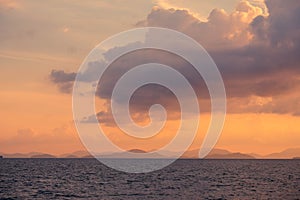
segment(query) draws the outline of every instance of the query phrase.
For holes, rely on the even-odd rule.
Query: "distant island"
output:
[[[86,151],[77,151],[69,153],[58,155],[52,155],[48,153],[37,152],[23,153],[6,154],[0,151],[0,159],[4,157],[7,158],[64,158],[68,159],[77,158],[94,158],[94,156],[101,158],[168,158],[173,158],[179,154],[175,152],[163,151],[159,154],[155,152],[150,153],[141,149],[132,149],[122,152],[117,152],[119,153],[113,152],[95,153],[92,155]],[[203,159],[300,159],[300,148],[292,148],[279,152],[266,155],[262,155],[251,153],[232,152],[224,149],[215,148]],[[179,159],[199,159],[198,155],[199,153],[199,149],[190,150],[185,152]],[[134,153],[135,155],[131,154]]]
[[[57,158],[55,156],[48,154],[37,154],[39,155],[34,155],[30,157],[32,158]]]
[[[69,154],[71,155],[67,155],[66,157],[63,158],[81,158],[75,155]]]
[[[124,159],[131,158],[142,158],[140,159],[146,158],[144,159],[151,158],[169,158],[168,156],[159,154],[154,152],[149,152],[139,149],[132,149],[130,150],[118,153],[114,153],[102,154],[102,155],[100,154],[96,157],[105,158],[126,158]]]
[[[132,149],[127,152],[136,153],[148,153],[146,151],[139,149]]]
[[[205,159],[256,159],[256,158],[250,155],[241,153],[231,153],[227,154],[212,154],[205,157]]]

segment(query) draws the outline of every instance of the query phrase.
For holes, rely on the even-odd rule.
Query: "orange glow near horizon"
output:
[[[278,18],[276,9],[270,11],[270,15],[276,16],[269,22],[266,9],[245,0],[239,3],[235,0],[220,3],[220,7],[216,8],[216,2],[188,3],[187,8],[183,8],[183,1],[141,1],[137,4],[138,8],[130,8],[127,3],[118,0],[115,6],[108,1],[90,2],[84,6],[78,2],[71,6],[68,2],[57,3],[62,10],[56,11],[57,6],[47,6],[37,1],[19,2],[12,0],[0,1],[0,15],[6,16],[1,19],[0,48],[0,153],[18,153],[39,152],[59,155],[76,151],[86,151],[78,135],[73,121],[71,92],[73,80],[51,80],[50,75],[52,70],[59,70],[67,76],[75,74],[87,54],[100,42],[112,35],[139,26],[151,26],[166,27],[183,32],[202,44],[218,59],[224,62],[225,69],[221,70],[226,83],[228,111],[223,131],[215,147],[235,152],[263,154],[264,155],[282,151],[289,148],[300,148],[300,127],[299,60],[287,58],[287,54],[292,57],[295,53],[293,48],[297,45],[294,33],[285,33],[287,38],[279,34],[274,36],[276,44],[272,44],[272,38],[265,42],[267,35],[278,33],[264,30],[273,27],[267,24]],[[123,149],[141,149],[149,151],[162,147],[173,138],[179,123],[178,118],[168,119],[164,130],[147,142],[131,138],[121,134],[117,127],[102,125],[107,134],[108,138]],[[198,149],[201,145],[210,121],[210,114],[203,112],[200,117],[201,124],[198,133],[189,150]],[[96,98],[96,108],[105,102]],[[257,65],[256,60],[265,64],[266,69]],[[146,118],[138,121],[143,125],[148,122]],[[253,50],[263,49],[264,55]],[[281,48],[288,50],[281,55]],[[253,57],[248,57],[247,53],[254,53]],[[274,66],[277,62],[285,66]],[[251,46],[247,51],[242,47]],[[111,150],[103,148],[103,153]],[[295,31],[291,24],[290,31]],[[271,58],[264,60],[263,56]]]

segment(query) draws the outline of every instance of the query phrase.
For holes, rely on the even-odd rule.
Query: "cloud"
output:
[[[145,20],[138,22],[137,26],[157,26],[170,28],[183,32],[195,39],[207,49],[219,68],[224,80],[228,97],[229,111],[233,113],[254,112],[261,112],[298,115],[300,111],[298,103],[299,95],[295,95],[295,91],[299,90],[300,82],[300,26],[298,22],[300,15],[300,1],[293,0],[288,3],[280,0],[266,1],[268,13],[260,6],[255,6],[246,1],[241,1],[232,13],[228,13],[220,9],[214,9],[210,14],[207,21],[201,21],[186,10],[164,9],[155,7]],[[181,59],[162,52],[156,52],[144,50],[130,53],[116,60],[107,71],[98,88],[97,96],[109,102],[114,84],[128,70],[137,65],[152,62],[162,63],[173,67],[185,76],[191,83],[199,98],[204,103],[204,111],[209,111],[208,93],[204,83],[199,75],[195,72],[190,64]],[[157,91],[158,87],[152,86],[142,90],[133,97],[133,110],[136,114],[147,111],[149,104],[159,100],[166,103],[169,110],[175,110],[174,96],[164,88]],[[86,75],[93,74],[93,68],[97,68],[97,63],[93,62]],[[108,57],[113,53],[117,53],[119,46],[106,52]],[[71,73],[59,72],[68,77]],[[64,83],[72,83],[66,77]],[[60,86],[59,81],[55,81]]]
[[[64,70],[54,70],[56,69],[52,70],[49,76],[50,79],[53,83],[58,85],[60,91],[64,93],[70,93],[72,90],[74,79],[75,81],[76,73],[74,72],[69,73],[62,71]]]
[[[267,31],[270,38],[272,45],[276,45],[280,47],[288,47],[293,46],[294,42],[299,44],[299,31],[300,27],[299,23],[300,12],[299,14],[300,6],[300,2],[296,0],[292,0],[287,4],[281,1],[277,0],[273,1],[270,0],[266,2],[269,9],[270,16],[266,19],[270,29],[265,30]]]
[[[241,1],[236,7],[236,8],[231,14],[222,9],[216,9],[212,10],[207,19],[207,21],[202,21],[197,18],[186,10],[164,9],[155,7],[147,17],[147,19],[137,23],[138,26],[153,26],[164,27],[180,31],[192,37],[208,49],[216,49],[227,47],[241,46],[249,43],[251,36],[249,28],[249,24],[256,16],[264,14],[262,8],[251,5],[248,1]]]
[[[109,112],[101,111],[96,114],[96,116],[94,115],[89,116],[85,118],[80,122],[85,123],[99,123],[97,122],[105,124],[107,126],[115,126],[114,121],[112,117]],[[98,120],[95,120],[96,119]]]

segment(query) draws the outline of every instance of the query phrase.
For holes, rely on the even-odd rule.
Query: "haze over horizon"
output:
[[[72,113],[72,88],[78,68],[88,53],[99,43],[112,35],[132,28],[149,26],[169,28],[182,32],[199,42],[209,53],[216,63],[224,80],[227,96],[227,115],[223,131],[215,148],[224,149],[234,152],[253,153],[265,155],[291,148],[300,148],[300,95],[299,90],[300,82],[300,37],[299,16],[300,3],[296,0],[292,0],[287,3],[280,0],[252,0],[204,1],[187,2],[179,0],[134,0],[130,6],[126,2],[114,0],[90,1],[86,3],[79,1],[52,1],[48,2],[32,1],[0,0],[0,84],[0,108],[1,112],[0,143],[0,153],[11,153],[41,152],[57,155],[85,150],[75,129]],[[109,112],[108,102],[110,98],[107,91],[111,90],[112,83],[119,75],[117,70],[110,70],[106,79],[102,80],[96,99],[97,117],[101,125],[108,133],[109,139],[124,149],[142,149],[147,151],[160,148],[171,139],[179,123],[178,102],[162,88],[145,88],[137,92],[132,101],[131,114],[136,122],[144,125],[149,122],[148,107],[159,98],[169,113],[167,127],[149,143],[134,140],[124,135],[116,128]],[[199,97],[201,112],[201,122],[198,134],[189,150],[197,149],[201,144],[210,121],[209,103],[207,92],[202,83],[195,82],[193,86],[196,90]],[[157,60],[170,64],[182,71],[193,81],[195,77],[188,63],[159,51],[160,56]],[[149,51],[126,55],[112,65],[124,67],[134,65],[132,57],[140,57],[137,63],[150,60],[158,53]],[[103,153],[111,150],[103,148]]]

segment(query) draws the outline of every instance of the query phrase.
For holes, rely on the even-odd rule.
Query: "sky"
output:
[[[269,0],[265,2],[260,0],[245,1],[233,0],[190,1],[176,0],[134,0],[130,1],[112,0],[90,1],[84,2],[77,0],[56,0],[44,2],[36,0],[0,0],[0,122],[0,152],[9,153],[24,152],[43,152],[57,155],[85,149],[80,140],[74,125],[72,113],[72,86],[79,67],[90,51],[103,40],[122,31],[139,27],[151,26],[169,28],[184,33],[203,45],[217,65],[224,80],[227,96],[227,115],[223,130],[216,147],[238,152],[266,154],[300,146],[300,95],[299,91],[300,71],[300,27],[298,21],[300,17],[300,1],[290,0],[288,4],[280,0]],[[131,112],[137,123],[146,124],[150,121],[147,112],[148,107],[159,98],[166,107],[169,117],[164,131],[147,142],[139,141],[123,135],[115,125],[108,109],[109,93],[112,83],[120,76],[113,67],[98,89],[96,100],[97,116],[101,125],[111,140],[123,149],[137,148],[151,150],[159,148],[172,138],[178,124],[178,104],[175,98],[163,88],[145,88],[137,92],[132,101]],[[172,65],[187,76],[191,80],[199,98],[202,124],[190,149],[198,149],[209,124],[210,115],[208,95],[201,82],[194,81],[194,74],[189,64],[166,54],[154,59]],[[121,65],[126,68],[134,64],[133,58],[140,54],[135,62],[140,63],[151,60],[154,55],[163,55],[146,51],[127,55],[127,58],[121,58],[113,64],[116,68]],[[103,151],[110,151],[104,147]]]

